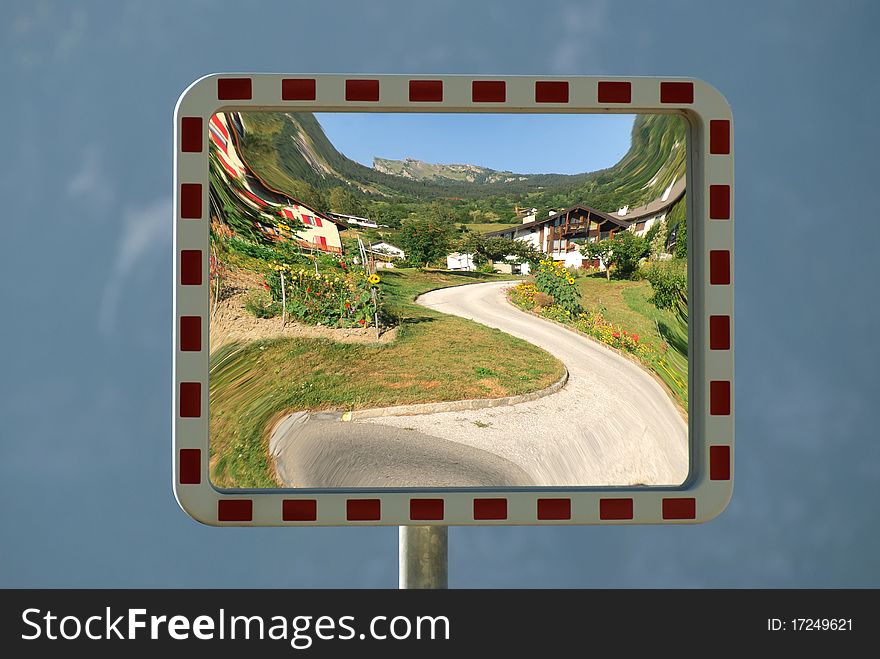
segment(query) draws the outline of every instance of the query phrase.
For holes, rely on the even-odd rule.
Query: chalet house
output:
[[[626,220],[619,219],[586,205],[580,204],[554,213],[543,219],[531,219],[528,215],[522,225],[489,233],[485,235],[526,241],[534,245],[537,250],[548,255],[555,261],[563,261],[567,267],[580,267],[585,262],[574,240],[596,241],[611,237],[616,232],[628,229],[630,225]]]
[[[644,206],[631,209],[624,207],[613,213],[605,213],[582,203],[550,214],[544,218],[538,220],[534,209],[524,217],[521,225],[488,233],[486,235],[526,241],[534,245],[537,250],[549,256],[555,261],[562,261],[568,267],[599,266],[598,262],[591,262],[581,255],[576,240],[593,242],[610,238],[620,231],[629,230],[641,236],[645,235],[654,223],[664,220],[671,207],[678,201],[685,192],[686,181],[683,177],[671,184],[661,197]]]
[[[294,240],[304,248],[323,252],[342,253],[342,244],[339,233],[339,228],[346,228],[346,224],[341,220],[312,208],[265,183],[244,161],[239,145],[245,129],[240,113],[217,113],[211,119],[209,126],[209,136],[222,169],[222,175],[229,181],[236,181],[228,187],[246,205],[255,211],[256,217],[265,219],[254,221],[256,228],[272,240]],[[304,226],[296,226],[299,221]]]

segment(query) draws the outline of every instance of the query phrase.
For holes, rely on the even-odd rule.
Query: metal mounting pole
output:
[[[448,589],[448,526],[400,526],[399,531],[399,589]]]

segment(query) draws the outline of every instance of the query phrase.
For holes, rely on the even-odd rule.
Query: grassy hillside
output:
[[[540,390],[562,377],[565,366],[544,350],[496,329],[417,305],[414,301],[419,294],[435,288],[503,279],[489,274],[402,270],[383,272],[382,277],[389,312],[401,322],[396,341],[382,345],[342,343],[323,339],[281,337],[244,343],[230,343],[211,354],[210,389],[211,482],[219,487],[276,487],[274,472],[268,454],[268,427],[285,412],[296,410],[349,410],[405,404],[509,396]]]
[[[542,213],[582,202],[609,213],[624,205],[636,206],[659,197],[672,180],[684,175],[686,123],[677,115],[642,115],[636,118],[632,131],[630,149],[620,162],[605,170],[573,175],[498,172],[474,165],[431,165],[414,161],[380,161],[378,169],[367,167],[346,157],[335,148],[324,133],[316,116],[309,113],[248,113],[243,116],[246,133],[242,149],[244,157],[253,169],[271,185],[323,210],[349,211],[329,207],[328,192],[339,186],[354,194],[362,211],[393,226],[413,214],[418,215],[426,203],[439,202],[453,210],[459,223],[515,223],[514,207],[536,207]]]

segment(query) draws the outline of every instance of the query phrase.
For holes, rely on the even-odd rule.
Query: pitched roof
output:
[[[682,176],[674,181],[665,200],[661,196],[645,205],[630,209],[625,215],[619,216],[616,212],[611,215],[626,220],[630,223],[646,217],[651,217],[675,204],[684,194],[686,190],[686,177]]]
[[[581,210],[587,212],[592,215],[601,218],[603,223],[610,222],[624,228],[628,228],[631,222],[604,212],[583,204],[577,204],[573,206],[543,218],[504,229],[486,233],[485,236],[495,236],[510,232],[515,232],[524,228],[531,228],[546,224],[575,210]]]

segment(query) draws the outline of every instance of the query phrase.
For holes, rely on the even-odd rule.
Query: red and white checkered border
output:
[[[733,382],[733,128],[730,107],[716,88],[696,79],[653,77],[454,76],[255,74],[213,74],[197,80],[180,95],[174,115],[174,271],[173,478],[175,495],[183,510],[202,523],[225,526],[378,525],[493,525],[694,523],[708,521],[723,512],[732,494],[734,425]],[[690,475],[682,487],[370,490],[218,490],[209,482],[209,467],[208,126],[211,115],[222,110],[401,112],[589,113],[677,113],[688,119],[688,220],[690,299]]]

